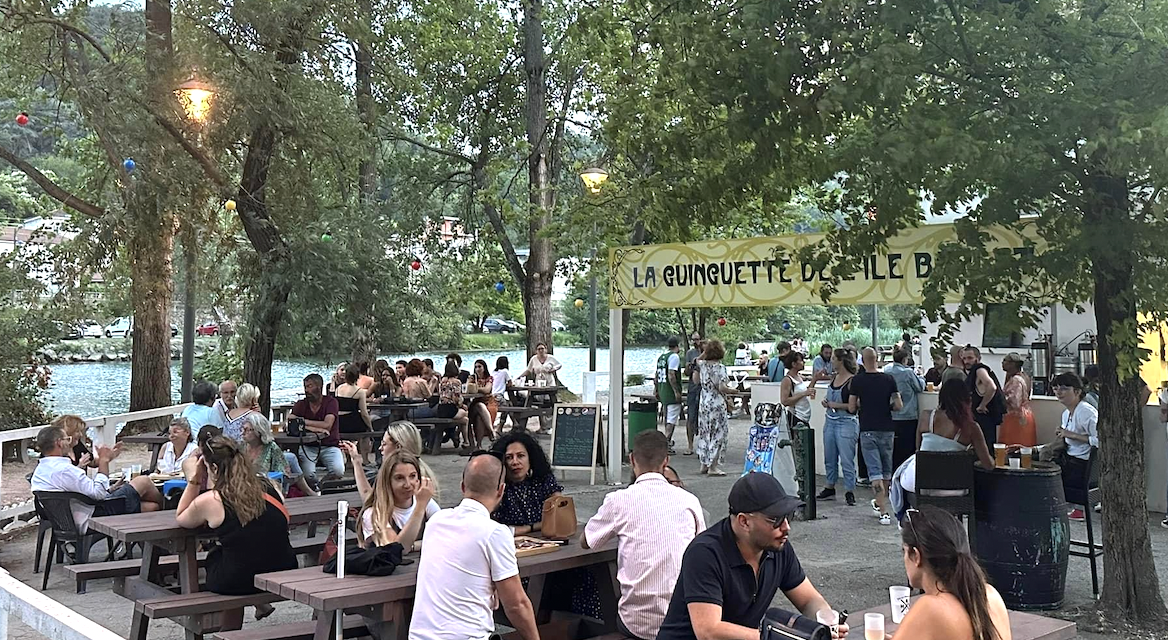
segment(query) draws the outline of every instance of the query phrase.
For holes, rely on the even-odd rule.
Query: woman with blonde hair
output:
[[[372,489],[364,498],[364,505],[359,518],[358,540],[362,547],[386,545],[398,541],[407,552],[414,547],[415,541],[421,540],[424,531],[425,521],[439,511],[439,506],[433,499],[434,492],[433,483],[422,475],[419,458],[407,452],[399,451],[384,460]]]
[[[72,460],[74,465],[84,468],[93,467],[97,464],[92,452],[92,445],[87,434],[87,427],[83,418],[72,414],[65,414],[55,417],[50,426],[62,428],[69,439],[71,446],[69,456]]]
[[[223,436],[214,436],[201,445],[201,462],[192,481],[187,484],[176,510],[176,522],[185,529],[210,528],[220,543],[206,558],[207,591],[227,595],[245,595],[259,592],[254,585],[256,574],[297,568],[297,561],[289,540],[288,516],[281,497],[272,485],[256,475],[251,463],[235,441]],[[270,605],[257,606],[256,619],[264,618],[274,610]]]
[[[228,412],[226,418],[226,425],[223,432],[224,436],[234,439],[238,442],[242,442],[242,432],[245,418],[250,414],[259,412],[259,405],[260,393],[258,388],[248,383],[243,383],[237,390],[235,402],[235,407]]]
[[[437,478],[430,466],[421,458],[422,442],[420,431],[411,421],[396,421],[387,427],[380,444],[380,452],[384,461],[400,450],[406,452],[418,458],[418,463],[422,477],[429,479],[432,483],[435,496],[439,493],[439,486]],[[355,469],[360,468],[360,454],[356,446],[350,441],[341,441],[340,446],[353,462]],[[355,478],[358,490],[363,500],[373,491],[366,475],[362,473],[356,473]]]

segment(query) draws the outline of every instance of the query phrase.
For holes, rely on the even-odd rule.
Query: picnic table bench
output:
[[[432,417],[428,418],[420,418],[412,421],[418,428],[421,434],[423,443],[423,453],[428,455],[439,453],[441,447],[442,437],[446,430],[455,424],[455,420],[451,418]]]
[[[1009,610],[1009,617],[1012,640],[1071,640],[1077,636],[1076,624],[1065,620],[1050,618],[1031,613]],[[880,606],[849,614],[850,630],[846,638],[860,640],[864,638],[864,614],[869,613],[882,613],[885,617],[885,633],[893,633],[898,625],[892,622],[890,602],[885,602]],[[915,596],[914,601],[920,596]]]
[[[393,623],[395,638],[407,638],[410,614],[417,585],[418,554],[412,553],[405,556],[416,561],[412,564],[399,566],[393,575],[381,577],[350,575],[339,579],[334,575],[325,574],[317,567],[256,575],[255,586],[275,595],[313,607],[316,615],[314,640],[327,640],[333,637],[335,613],[340,610],[361,614],[376,621]],[[568,545],[547,553],[518,558],[519,575],[529,579],[527,590],[538,621],[547,619],[550,614],[544,598],[548,575],[569,569],[588,568],[597,579],[606,634],[615,630],[619,586],[616,580],[617,540],[597,549],[585,549],[578,545],[578,536]]]
[[[220,632],[215,633],[212,637],[216,640],[312,640],[315,632],[316,622],[310,621],[287,623],[248,629]],[[363,619],[357,615],[346,615],[343,620],[344,638],[357,638],[369,635]]]
[[[130,637],[134,640],[146,640],[149,620],[161,617],[176,618],[186,630],[188,639],[199,638],[206,631],[238,628],[242,621],[242,607],[273,601],[253,596],[225,596],[217,594],[199,594],[198,567],[198,540],[215,537],[209,529],[184,529],[177,524],[172,511],[156,512],[99,517],[89,520],[89,530],[100,532],[128,545],[135,542],[143,544],[143,556],[137,574],[115,580],[115,592],[136,602]],[[290,498],[285,503],[291,525],[335,519],[338,500],[347,500],[351,505],[360,503],[360,495],[354,492],[342,495]],[[176,559],[180,594],[175,594],[161,582],[163,553],[175,554]]]

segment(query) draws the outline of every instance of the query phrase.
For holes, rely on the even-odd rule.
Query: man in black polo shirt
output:
[[[729,495],[729,516],[697,536],[689,545],[683,557],[680,574],[657,640],[757,640],[762,619],[779,589],[803,615],[814,618],[817,611],[831,607],[805,576],[794,550],[787,542],[790,530],[788,516],[804,504],[797,499],[786,495],[776,478],[767,473],[749,473],[736,482]],[[836,638],[844,638],[849,630],[847,624],[841,624]]]

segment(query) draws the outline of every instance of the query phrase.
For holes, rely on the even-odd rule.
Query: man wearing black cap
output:
[[[787,599],[804,615],[813,618],[817,611],[831,607],[806,577],[793,549],[788,543],[790,528],[788,517],[804,503],[785,493],[777,480],[769,473],[749,473],[736,482],[729,495],[730,516],[698,535],[688,547],[683,557],[680,575],[657,640],[758,640],[761,622],[777,591],[782,590]],[[849,626],[841,623],[834,638],[845,638]]]

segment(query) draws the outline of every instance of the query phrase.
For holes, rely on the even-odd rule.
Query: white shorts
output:
[[[678,404],[674,404],[666,405],[666,424],[672,424],[676,425],[679,422],[682,406],[679,402]]]

